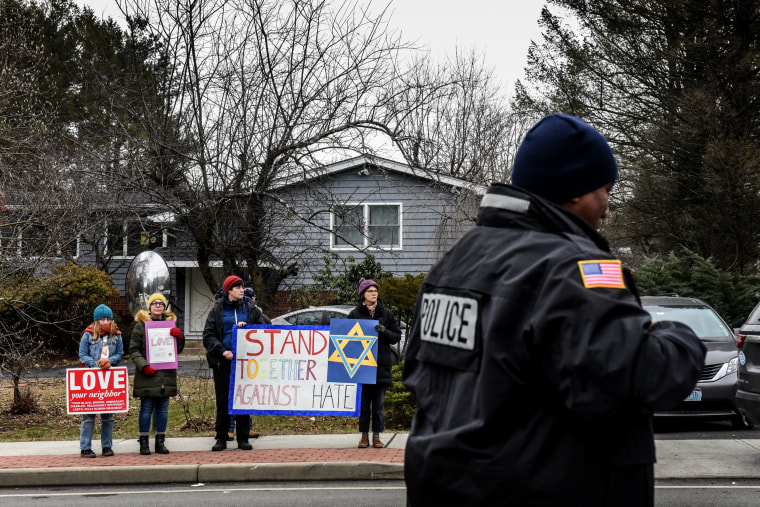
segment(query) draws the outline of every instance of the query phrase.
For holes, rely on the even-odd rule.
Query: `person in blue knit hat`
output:
[[[617,164],[612,151],[604,137],[597,131],[579,118],[562,114],[555,114],[546,117],[540,121],[527,133],[516,154],[512,174],[512,184],[578,214],[596,228],[600,228],[602,220],[609,214],[608,196],[619,176]]]
[[[101,304],[94,309],[93,316],[93,321],[81,335],[79,350],[79,359],[82,366],[92,368],[108,369],[113,366],[117,366],[123,357],[123,344],[121,334],[113,318],[113,312],[107,305]],[[92,438],[94,430],[96,414],[83,414],[80,429],[80,455],[84,458],[95,458],[96,454],[92,449]],[[101,429],[101,443],[102,455],[106,457],[114,456],[112,445],[114,418],[114,413],[100,413]]]
[[[416,410],[406,445],[404,470],[408,505],[653,506],[654,497],[652,413],[680,402],[693,390],[704,364],[705,347],[689,328],[677,322],[653,321],[641,306],[633,279],[614,256],[598,229],[609,212],[609,196],[619,172],[612,150],[603,135],[578,117],[555,113],[542,119],[527,133],[515,156],[511,185],[493,183],[482,199],[476,224],[431,269],[420,288],[405,357],[403,381],[416,400]]]

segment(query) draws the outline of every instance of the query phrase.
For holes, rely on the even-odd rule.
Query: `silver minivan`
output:
[[[673,296],[645,296],[641,298],[644,309],[650,313],[653,321],[662,320],[678,321],[689,326],[706,346],[707,353],[700,379],[690,395],[669,410],[655,413],[655,417],[686,417],[707,420],[729,420],[736,429],[752,427],[751,419],[746,417],[737,404],[737,370],[739,366],[739,354],[736,343],[736,336],[733,331],[712,307],[698,299]]]

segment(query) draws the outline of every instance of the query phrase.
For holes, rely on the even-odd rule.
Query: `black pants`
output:
[[[370,423],[370,418],[372,423],[372,432],[378,434],[384,431],[384,402],[387,386],[374,384],[363,384],[362,387],[359,423],[359,431],[362,433],[369,433]]]
[[[231,370],[231,361],[226,359],[222,359],[219,365],[212,368],[214,380],[216,403],[216,420],[215,424],[216,438],[226,441],[231,417],[228,411],[228,400],[230,384]],[[248,414],[235,415],[236,427],[236,439],[238,443],[244,442],[248,442],[249,438],[248,423]]]

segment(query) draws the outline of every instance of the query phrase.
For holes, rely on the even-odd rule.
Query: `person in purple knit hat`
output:
[[[401,337],[401,332],[399,324],[391,310],[385,307],[379,297],[379,287],[375,281],[362,278],[358,286],[359,303],[348,315],[348,319],[356,319],[375,320],[379,321],[375,328],[378,333],[377,384],[362,384],[359,424],[359,430],[362,434],[358,448],[367,448],[370,444],[369,440],[370,420],[371,419],[373,435],[372,447],[377,448],[385,447],[380,438],[380,434],[384,429],[384,399],[387,388],[392,382],[391,370],[393,363],[393,357],[391,345],[398,343]]]

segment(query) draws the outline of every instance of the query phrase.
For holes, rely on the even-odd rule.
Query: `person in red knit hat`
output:
[[[170,398],[177,395],[177,369],[166,369],[156,370],[147,362],[146,347],[146,334],[145,323],[151,321],[177,320],[176,316],[168,307],[166,298],[160,292],[149,296],[148,303],[149,310],[139,310],[135,317],[136,324],[133,329],[129,346],[129,353],[135,366],[135,371],[133,395],[140,398],[140,410],[138,418],[140,455],[150,455],[149,435],[152,416],[155,412],[155,453],[168,455],[169,451],[165,444]],[[170,335],[176,340],[177,355],[184,350],[185,339],[181,331],[176,325],[170,329]]]
[[[230,424],[230,416],[228,412],[228,401],[232,361],[234,357],[232,350],[232,330],[234,326],[244,327],[248,324],[265,324],[264,318],[253,300],[245,295],[243,279],[232,274],[226,278],[223,284],[223,295],[209,313],[203,330],[203,341],[209,365],[213,372],[216,401],[216,441],[211,451],[221,451],[227,448],[227,434]],[[248,415],[235,415],[238,449],[251,451],[252,447],[249,441]],[[261,435],[253,432],[254,439]]]

